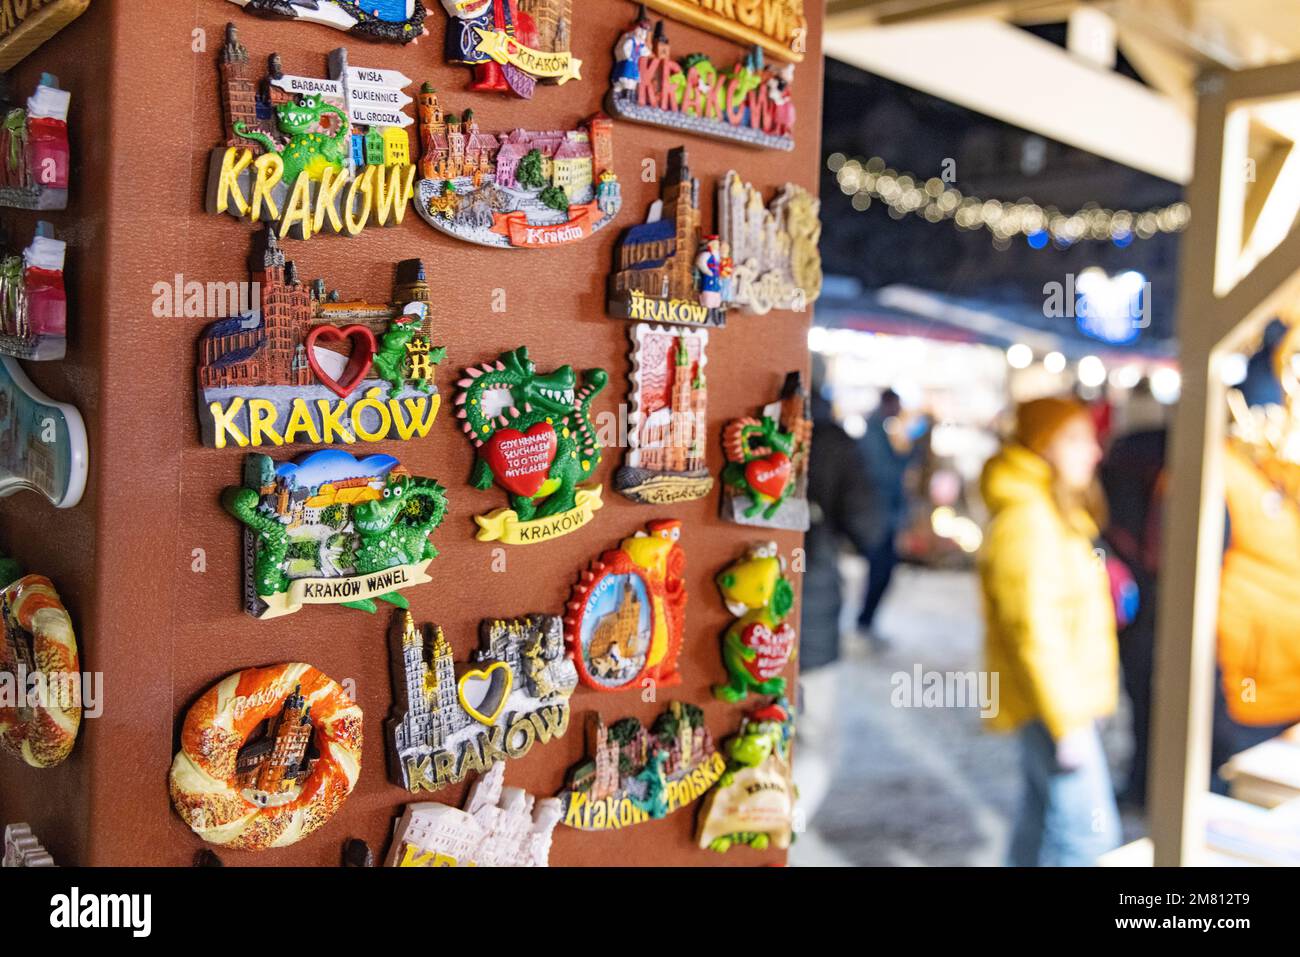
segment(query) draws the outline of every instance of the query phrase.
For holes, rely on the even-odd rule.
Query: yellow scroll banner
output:
[[[259,617],[265,619],[296,613],[306,604],[338,604],[374,598],[431,581],[426,571],[432,559],[427,559],[418,563],[396,566],[372,574],[342,578],[303,578],[294,580],[287,591],[278,594],[258,596],[269,607]]]
[[[475,516],[475,521],[480,526],[475,538],[480,541],[500,541],[509,545],[530,544],[550,540],[575,531],[591,521],[594,512],[603,506],[601,496],[603,485],[592,488],[579,488],[575,497],[575,508],[561,514],[523,522],[519,521],[516,511],[508,508],[497,509],[487,515]]]
[[[581,79],[580,72],[582,61],[573,57],[569,52],[546,52],[533,49],[520,43],[513,37],[502,31],[490,31],[474,27],[480,38],[477,52],[487,56],[500,64],[509,64],[535,77],[553,80],[560,86],[569,80]]]

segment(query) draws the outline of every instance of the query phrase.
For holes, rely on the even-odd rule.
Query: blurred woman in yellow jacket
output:
[[[986,623],[986,669],[998,675],[998,709],[989,722],[994,729],[1019,731],[1025,790],[1008,860],[1015,866],[1088,866],[1119,842],[1119,818],[1096,720],[1114,713],[1118,691],[1117,645],[1114,612],[1104,559],[1093,550],[1102,508],[1093,478],[1101,453],[1087,408],[1073,400],[1049,398],[1026,403],[1018,409],[1015,435],[985,467],[980,487],[991,518],[979,564]]]

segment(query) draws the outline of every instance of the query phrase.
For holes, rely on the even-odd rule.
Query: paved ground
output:
[[[1020,795],[1014,739],[982,731],[977,711],[954,708],[902,708],[891,705],[892,676],[920,665],[926,671],[975,671],[981,667],[981,631],[977,585],[973,574],[900,568],[877,620],[888,645],[874,653],[861,639],[851,639],[840,664],[810,674],[804,684],[810,710],[800,727],[796,764],[802,793],[816,806],[792,849],[790,863],[799,866],[936,865],[1001,865]],[[1122,716],[1107,736],[1107,750],[1118,764],[1127,758]],[[863,565],[849,561],[845,570],[853,593],[859,589]],[[1140,835],[1140,821],[1125,820],[1127,840]],[[828,707],[833,696],[839,707]]]

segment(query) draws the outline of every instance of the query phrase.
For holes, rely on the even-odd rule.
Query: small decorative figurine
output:
[[[397,683],[397,700],[389,728],[401,784],[410,791],[433,790],[461,781],[470,771],[485,771],[508,758],[523,757],[536,742],[545,743],[566,733],[569,722],[569,697],[578,683],[574,664],[566,658],[562,622],[553,616],[535,615],[516,619],[483,621],[480,633],[480,646],[467,665],[457,670],[451,648],[439,628],[434,627],[432,646],[426,653],[426,637],[408,612],[401,615],[400,652],[401,679]]]
[[[764,315],[774,309],[803,310],[819,297],[823,278],[818,244],[821,232],[819,199],[800,187],[788,183],[768,207],[764,207],[760,189],[742,181],[734,171],[727,173],[719,186],[716,210],[720,225],[719,252],[734,274],[723,278],[721,295],[725,305],[739,307],[752,314]]]
[[[743,701],[750,692],[780,696],[786,692],[786,680],[780,675],[795,653],[796,635],[794,627],[785,620],[793,610],[794,587],[785,575],[785,562],[779,555],[774,541],[750,548],[746,555],[719,574],[715,580],[728,610],[738,618],[728,628],[723,637],[723,661],[729,677],[728,683],[713,688],[715,697],[731,702]]]
[[[581,62],[570,54],[572,9],[573,0],[441,0],[450,19],[446,36],[447,59],[471,67],[475,76],[469,89],[479,92],[512,92],[523,98],[531,98],[538,80],[562,85],[571,79],[580,79]]]
[[[710,733],[704,725],[702,710],[693,705],[676,701],[656,719],[649,731],[635,718],[625,718],[607,727],[596,713],[588,716],[588,759],[570,770],[565,789],[558,795],[564,807],[564,825],[590,831],[613,830],[662,818],[703,796],[726,771],[726,761],[716,750]]]
[[[47,40],[83,13],[89,5],[90,0],[28,0],[28,2],[5,2],[0,19],[0,73],[7,72]]]
[[[294,0],[230,0],[257,16],[292,19],[329,26],[371,39],[404,43],[414,43],[427,32],[423,24],[428,11],[419,0]]]
[[[495,482],[508,493],[511,505],[474,519],[478,524],[477,540],[521,544],[541,542],[572,532],[589,522],[601,505],[601,485],[579,485],[593,477],[601,459],[601,446],[591,418],[591,403],[609,379],[603,369],[585,369],[580,386],[574,369],[566,364],[548,375],[540,375],[523,345],[493,361],[466,370],[466,376],[458,381],[457,416],[478,452],[469,484],[484,492]]]
[[[419,97],[421,156],[415,202],[418,213],[436,229],[471,243],[498,248],[540,248],[580,241],[610,223],[621,207],[621,190],[613,169],[613,124],[609,117],[599,114],[574,130],[482,132],[471,109],[460,116],[444,113],[435,89],[426,82]]]
[[[57,77],[45,73],[24,107],[7,109],[0,133],[0,199],[0,205],[31,210],[61,210],[67,207],[70,159],[67,121],[71,93],[59,89]]]
[[[70,618],[49,578],[32,574],[10,580],[17,570],[15,563],[6,562],[0,609],[4,630],[4,643],[0,650],[0,747],[32,767],[43,768],[63,763],[73,749],[82,716],[82,683],[76,639]]]
[[[728,69],[719,69],[705,54],[695,53],[678,60],[673,59],[663,20],[656,23],[651,41],[650,24],[643,4],[631,30],[623,35],[616,46],[611,90],[606,99],[606,109],[617,118],[751,145],[789,151],[794,149],[793,131],[795,111],[791,94],[794,66],[791,62],[776,70],[765,67],[763,47],[755,46]]]
[[[697,841],[699,847],[725,853],[731,846],[744,845],[759,850],[788,848],[791,842],[795,791],[792,775],[791,746],[794,730],[787,703],[783,699],[747,714],[742,720],[738,734],[726,741],[727,769],[715,787],[705,796],[699,813]]]
[[[809,29],[803,0],[746,0],[734,3],[715,0],[645,0],[644,6],[700,29],[746,44],[757,44],[777,58],[791,62],[801,62],[806,51]]]
[[[395,829],[394,839],[387,863],[388,867],[449,867],[454,866],[547,867],[553,832],[561,816],[560,802],[555,798],[538,798],[520,789],[503,787],[505,765],[497,763],[472,785],[463,811],[438,802],[407,804]]]
[[[411,159],[411,139],[407,129],[415,120],[404,110],[412,98],[402,90],[412,82],[397,71],[349,66],[346,49],[340,48],[329,54],[329,79],[284,74],[277,54],[270,57],[266,76],[260,82],[233,24],[228,24],[220,58],[221,90],[225,116],[225,142],[210,154],[207,205],[208,212],[275,224],[280,235],[306,239],[323,231],[357,236],[368,224],[401,224],[413,193],[416,169]]]
[[[636,324],[631,331],[633,345],[629,395],[628,436],[629,450],[624,465],[617,473],[613,484],[621,493],[635,501],[650,504],[668,504],[701,498],[710,492],[714,481],[706,466],[707,426],[707,386],[705,373],[708,330]]]
[[[279,465],[266,454],[246,455],[243,486],[227,487],[221,499],[225,510],[244,524],[244,609],[256,618],[271,618],[298,612],[304,604],[337,604],[373,613],[379,600],[405,609],[410,606],[400,591],[431,580],[425,571],[437,552],[428,537],[442,522],[448,506],[444,488],[434,480],[411,475],[394,457],[376,454],[360,459],[343,450],[320,450]]]
[[[434,380],[437,365],[445,356],[445,348],[432,346],[429,315],[431,297],[420,259],[399,263],[393,304],[372,304],[356,300],[343,301],[337,292],[326,293],[323,279],[305,285],[300,279],[295,263],[287,260],[272,230],[265,231],[265,249],[252,265],[253,288],[260,291],[259,309],[227,317],[206,328],[199,341],[198,402],[203,444],[223,448],[232,443],[242,448],[306,443],[327,445],[427,437],[442,404]]]
[[[9,255],[0,260],[0,354],[31,360],[56,360],[65,357],[67,314],[63,272],[66,244],[54,238],[52,225],[41,220],[37,225],[31,245],[20,255]]]
[[[3,859],[0,865],[7,868],[30,867],[51,867],[56,866],[51,856],[36,838],[28,824],[24,823],[6,825],[4,833],[4,842]]]
[[[623,540],[618,549],[605,552],[581,576],[572,593],[565,622],[566,639],[583,685],[604,691],[616,691],[650,682],[663,688],[681,683],[677,662],[684,634],[686,593],[684,578],[685,554],[679,543],[682,522],[671,519],[651,521],[645,531]]]
[[[363,714],[340,685],[308,664],[290,663],[235,672],[208,689],[188,710],[169,778],[170,797],[181,818],[206,842],[241,850],[260,850],[291,845],[310,835],[337,812],[355,785],[361,769]]]
[[[70,404],[55,402],[35,387],[14,359],[0,355],[0,498],[24,489],[40,492],[58,508],[71,508],[79,503],[84,492],[88,470],[88,447],[85,427],[80,413]]]
[[[722,516],[740,524],[805,531],[810,526],[807,496],[807,468],[812,429],[807,397],[800,373],[790,372],[787,377],[779,400],[764,407],[760,418],[748,417],[730,421],[724,430],[723,445],[727,463],[722,474],[723,492]]]

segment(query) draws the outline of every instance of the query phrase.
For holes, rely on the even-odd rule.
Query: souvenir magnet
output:
[[[82,14],[89,7],[90,0],[31,0],[24,2],[6,1],[3,7],[3,15],[0,19],[0,72],[7,72],[39,46]]]
[[[66,349],[67,308],[63,272],[66,244],[54,238],[52,225],[42,221],[37,223],[32,243],[19,255],[9,255],[0,260],[0,354],[31,360],[55,360],[64,358]]]
[[[363,714],[341,686],[308,664],[291,663],[234,672],[204,692],[188,711],[181,732],[181,750],[176,753],[169,777],[170,798],[180,817],[206,842],[242,850],[260,850],[291,845],[305,838],[335,814],[351,792],[361,771]]]
[[[424,22],[427,12],[421,0],[320,0],[231,0],[249,13],[263,17],[293,19],[332,27],[371,39],[404,43],[413,43],[426,33]]]
[[[759,418],[748,417],[729,421],[723,433],[723,448],[727,463],[722,474],[722,516],[739,524],[804,531],[809,528],[809,509],[807,499],[807,468],[812,429],[807,396],[799,373],[791,372],[787,376],[780,399],[764,407]]]
[[[571,366],[565,365],[547,375],[540,375],[525,346],[501,355],[498,360],[467,369],[465,377],[458,381],[457,416],[478,452],[469,484],[485,492],[494,482],[507,492],[511,506],[477,517],[477,540],[519,544],[542,542],[572,532],[588,523],[602,505],[600,484],[578,484],[593,478],[602,456],[598,435],[591,419],[591,403],[609,379],[603,369],[585,369],[580,380]]]
[[[796,634],[794,627],[786,620],[794,605],[794,588],[785,574],[785,560],[779,556],[776,543],[771,542],[751,547],[745,556],[722,571],[715,579],[725,606],[737,618],[724,633],[722,655],[729,681],[713,688],[715,697],[731,702],[743,701],[750,692],[780,696],[785,693],[786,679],[780,675],[795,654]]]
[[[272,618],[298,612],[304,604],[337,604],[374,613],[380,600],[404,609],[409,605],[401,591],[431,580],[425,571],[437,552],[428,537],[442,522],[448,506],[444,488],[432,479],[412,475],[391,456],[375,454],[359,459],[346,451],[330,449],[308,453],[280,465],[263,453],[246,455],[243,486],[225,488],[222,507],[244,525],[244,609],[256,618]]]
[[[795,790],[792,774],[791,747],[794,729],[787,702],[779,700],[765,707],[754,710],[743,718],[737,735],[726,741],[727,770],[704,798],[698,818],[697,843],[700,847],[723,853],[733,846],[744,845],[759,850],[788,848],[792,837]]]
[[[466,664],[458,668],[453,662],[453,653],[440,628],[433,628],[432,645],[427,649],[426,635],[408,612],[400,616],[400,678],[393,718],[388,722],[400,783],[410,791],[433,790],[462,781],[470,771],[484,772],[505,759],[521,757],[536,743],[546,743],[565,734],[569,721],[569,698],[577,683],[577,672],[566,656],[562,622],[554,616],[534,615],[515,619],[483,621],[480,630],[480,647]]]
[[[7,868],[24,867],[51,867],[56,866],[51,856],[36,838],[28,824],[24,823],[5,825],[3,859],[0,865]]]
[[[427,437],[442,404],[435,382],[436,365],[445,357],[445,348],[432,346],[429,291],[420,259],[399,263],[393,304],[343,300],[336,291],[326,293],[324,281],[301,282],[295,263],[287,261],[272,230],[265,231],[265,250],[253,260],[252,287],[261,293],[258,310],[225,318],[206,328],[199,341],[198,406],[203,443],[217,448],[278,446],[297,443],[348,444]]]
[[[0,206],[34,210],[61,210],[67,207],[70,159],[67,121],[71,94],[58,88],[58,78],[45,72],[24,108],[12,108],[6,112],[0,134]]]
[[[613,830],[663,818],[701,797],[724,773],[727,763],[714,747],[712,738],[703,721],[703,711],[694,705],[675,701],[656,720],[648,731],[637,718],[625,718],[607,727],[596,713],[589,716],[587,728],[588,759],[570,770],[565,788],[558,794],[564,809],[564,825],[590,831]]]
[[[553,832],[561,816],[560,802],[555,798],[538,798],[521,789],[503,787],[505,765],[497,763],[472,785],[463,810],[435,802],[407,804],[396,827],[387,867],[448,867],[452,866],[547,867]]]
[[[471,109],[460,116],[444,113],[435,89],[426,82],[419,95],[421,155],[415,201],[417,213],[436,229],[471,243],[498,248],[541,248],[581,241],[610,223],[621,207],[621,190],[613,169],[613,123],[601,113],[577,128],[567,130],[482,132]]]
[[[819,297],[822,283],[822,269],[818,246],[821,232],[819,199],[800,187],[788,183],[768,206],[764,207],[761,191],[729,171],[719,185],[716,212],[720,227],[716,255],[729,264],[731,275],[723,276],[719,286],[722,300],[727,306],[743,308],[747,313],[764,315],[774,309],[802,311]]]
[[[572,79],[580,79],[581,62],[570,53],[573,0],[441,0],[449,18],[446,40],[448,62],[471,66],[474,77],[469,89],[479,92],[512,92],[523,98],[531,98],[538,81],[562,85]]]
[[[219,62],[226,138],[210,155],[206,207],[209,213],[274,224],[279,235],[305,239],[322,232],[356,236],[369,225],[401,224],[413,192],[416,169],[411,159],[411,143],[408,129],[415,121],[404,109],[412,98],[402,90],[411,81],[397,71],[349,66],[347,50],[339,47],[329,55],[329,78],[284,74],[278,55],[271,55],[264,78],[255,70],[233,24],[228,24]]]
[[[644,6],[695,27],[747,45],[756,44],[781,60],[802,62],[810,31],[802,0],[752,0],[732,3],[715,0],[645,0]]]
[[[88,466],[88,450],[85,426],[80,413],[70,404],[54,402],[35,387],[14,359],[0,355],[0,498],[24,489],[40,492],[56,507],[69,508],[78,504],[85,489]]]

